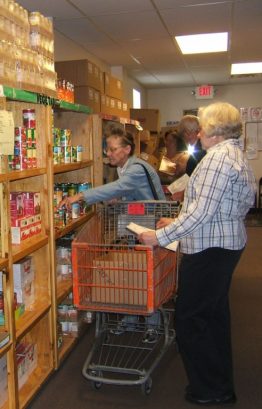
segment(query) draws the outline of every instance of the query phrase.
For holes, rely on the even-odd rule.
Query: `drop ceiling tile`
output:
[[[165,21],[169,30],[172,35],[179,35],[194,34],[214,32],[220,32],[229,31],[231,22],[230,13],[230,4],[221,2],[223,3],[216,2],[215,5],[203,5],[201,0],[201,6],[183,8],[178,5],[175,9],[169,10],[163,10],[161,14]]]
[[[166,31],[164,27],[156,14],[153,10],[152,12],[130,13],[121,15],[121,19],[118,15],[96,16],[94,19],[97,25],[112,37],[116,40],[131,39],[137,38],[144,39],[156,38],[166,36]]]
[[[31,11],[40,11],[43,15],[61,19],[68,18],[68,19],[73,18],[79,17],[82,15],[65,0],[18,0],[17,2],[22,6],[27,9]]]
[[[138,13],[142,11],[149,10],[153,10],[152,3],[148,0],[120,0],[122,1],[116,0],[71,0],[71,2],[81,9],[86,15],[90,16],[107,15],[127,13],[133,12]]]
[[[110,44],[111,42],[103,32],[97,30],[95,26],[89,21],[85,18],[80,18],[76,19],[71,19],[70,22],[66,20],[57,21],[55,25],[56,29],[67,36],[69,38],[82,44],[87,43],[85,44],[97,42],[98,44],[101,42],[105,44],[107,43]]]

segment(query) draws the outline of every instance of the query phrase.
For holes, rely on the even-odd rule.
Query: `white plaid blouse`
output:
[[[256,184],[254,176],[239,146],[239,141],[235,139],[228,139],[210,148],[205,156],[198,165],[190,178],[186,189],[184,202],[180,213],[175,222],[164,228],[157,230],[157,238],[161,246],[165,246],[174,240],[180,240],[181,252],[190,254],[199,252],[210,247],[218,247],[235,250],[243,248],[246,242],[246,233],[244,223],[245,216],[249,209],[254,203]]]

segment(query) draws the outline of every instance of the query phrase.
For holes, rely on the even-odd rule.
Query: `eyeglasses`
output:
[[[109,152],[109,153],[113,153],[115,152],[120,148],[122,148],[122,146],[117,146],[119,147],[110,147],[110,148],[108,147],[103,150],[103,153],[106,154]]]

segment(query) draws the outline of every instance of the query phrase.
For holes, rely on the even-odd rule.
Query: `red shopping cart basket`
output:
[[[154,229],[160,217],[176,217],[179,205],[175,202],[155,202],[121,202],[114,205],[108,205],[99,207],[96,215],[87,222],[72,243],[73,281],[74,302],[78,309],[108,312],[115,312],[133,314],[150,315],[174,294],[176,282],[176,253],[167,249],[142,245],[137,242],[135,235],[125,227],[132,222]]]

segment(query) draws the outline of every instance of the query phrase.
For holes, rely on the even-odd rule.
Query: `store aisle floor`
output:
[[[195,406],[184,400],[183,396],[186,379],[180,356],[173,345],[169,350],[153,373],[152,377],[153,383],[151,394],[147,397],[142,395],[139,387],[125,387],[104,385],[99,391],[92,390],[90,383],[81,374],[83,364],[93,340],[93,333],[91,328],[81,340],[61,367],[49,380],[31,403],[29,409],[42,409],[46,408],[67,409],[123,409],[133,408],[140,409],[144,408],[157,409],[188,409]],[[232,330],[234,357],[236,391],[238,399],[235,409],[260,409],[262,404],[262,323],[261,319],[262,289],[261,249],[262,235],[262,227],[248,227],[248,246],[234,275],[231,292]]]

